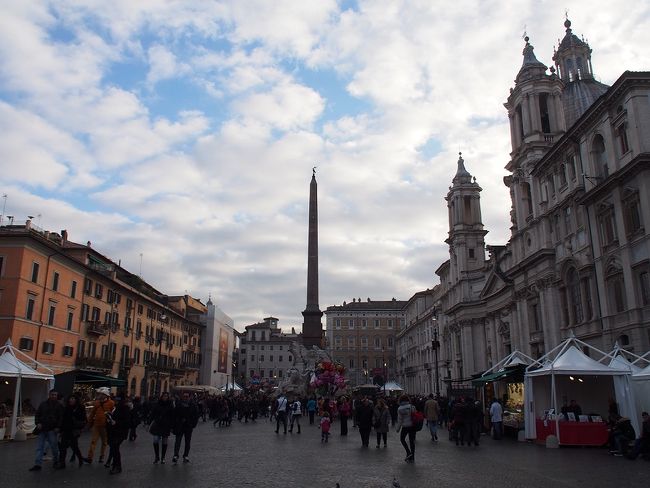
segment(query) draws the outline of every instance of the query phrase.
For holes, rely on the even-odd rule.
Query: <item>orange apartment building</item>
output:
[[[28,219],[25,225],[0,226],[0,342],[8,339],[25,353],[54,370],[55,374],[78,370],[97,375],[105,375],[124,380],[130,394],[143,396],[170,389],[173,385],[196,385],[201,361],[200,348],[202,328],[198,318],[208,310],[200,301],[187,295],[168,297],[92,248],[90,242],[84,245],[69,241],[66,230],[58,234],[36,229]]]

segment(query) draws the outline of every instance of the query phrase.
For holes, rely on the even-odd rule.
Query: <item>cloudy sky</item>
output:
[[[511,148],[504,102],[522,61],[523,31],[527,31],[539,60],[549,65],[568,9],[574,32],[591,43],[596,78],[609,85],[625,70],[650,69],[650,3],[638,0],[561,2],[556,0],[394,1],[275,0],[271,1],[59,0],[53,2],[20,0],[0,3],[0,192],[7,195],[5,215],[13,215],[17,224],[33,214],[35,224],[49,230],[68,229],[71,241],[86,242],[169,295],[187,293],[206,301],[209,295],[241,328],[272,314],[286,327],[301,325],[306,296],[307,207],[312,166],[318,166],[320,237],[320,309],[359,297],[408,299],[414,292],[436,285],[435,269],[449,256],[444,240],[448,229],[445,195],[454,173],[459,150],[483,189],[482,208],[488,244],[506,243],[509,233],[509,195],[502,181]]]

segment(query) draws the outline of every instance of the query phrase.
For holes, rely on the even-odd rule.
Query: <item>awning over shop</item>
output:
[[[506,368],[502,370],[487,374],[472,380],[473,386],[480,386],[486,383],[502,380],[510,380],[523,382],[526,365],[519,365],[512,367]]]
[[[78,383],[97,385],[115,387],[126,386],[126,381],[122,379],[116,378],[95,373],[80,372],[76,376],[75,383],[80,384]]]
[[[72,394],[75,384],[83,385],[87,385],[95,387],[123,387],[127,386],[126,380],[121,379],[101,374],[100,372],[88,370],[75,370],[55,375],[55,389],[64,396]]]

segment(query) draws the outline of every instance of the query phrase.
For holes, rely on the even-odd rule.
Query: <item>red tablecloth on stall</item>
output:
[[[606,444],[608,440],[608,434],[607,425],[603,422],[574,422],[559,420],[560,438],[560,445],[601,446]],[[544,444],[548,435],[556,435],[556,424],[555,420],[547,420],[545,425],[543,419],[536,419],[537,442]]]

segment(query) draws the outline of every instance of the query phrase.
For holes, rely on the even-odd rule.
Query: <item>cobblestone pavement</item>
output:
[[[335,488],[338,482],[341,488],[364,487],[390,487],[394,476],[404,488],[427,487],[499,487],[562,488],[637,487],[648,486],[650,463],[641,460],[631,461],[610,456],[605,449],[585,448],[563,448],[554,450],[509,439],[497,442],[483,436],[481,447],[457,447],[444,438],[434,445],[425,429],[418,434],[415,465],[404,463],[404,452],[394,431],[389,432],[388,448],[375,449],[372,435],[370,448],[362,448],[358,432],[351,428],[348,437],[338,436],[339,424],[334,422],[329,444],[321,444],[319,428],[303,424],[302,434],[274,434],[274,425],[263,419],[255,423],[241,424],[235,421],[230,428],[214,428],[211,423],[200,423],[195,431],[189,464],[171,465],[171,451],[166,465],[152,465],[151,436],[141,428],[136,442],[124,442],[122,450],[124,472],[119,475],[109,475],[108,470],[98,463],[81,467],[70,465],[64,470],[54,471],[47,460],[41,472],[28,472],[33,462],[36,440],[0,443],[0,487],[62,486],[89,483],[88,488],[128,486],[140,488],[172,486],[207,487],[320,487]],[[89,436],[86,432],[80,442],[83,452],[88,448]]]

